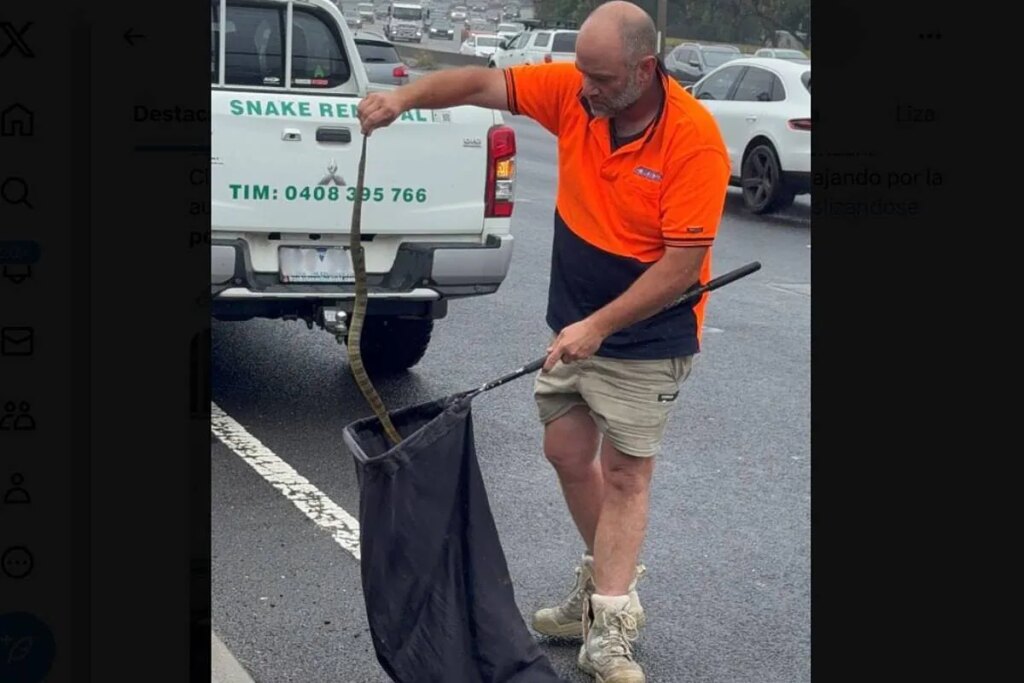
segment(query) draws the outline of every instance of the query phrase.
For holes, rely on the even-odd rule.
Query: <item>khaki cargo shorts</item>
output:
[[[594,356],[568,364],[558,362],[549,373],[540,372],[535,380],[534,393],[541,422],[545,425],[564,415],[576,405],[586,406],[603,435],[622,453],[638,457],[651,457],[658,453],[668,417],[678,400],[680,386],[688,377],[692,368],[693,356],[659,360],[626,360]]]

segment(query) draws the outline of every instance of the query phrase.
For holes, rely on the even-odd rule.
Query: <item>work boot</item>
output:
[[[576,580],[572,590],[562,603],[554,607],[540,609],[533,615],[532,626],[535,631],[547,636],[566,638],[580,638],[583,633],[582,617],[586,602],[595,589],[593,578],[593,557],[584,553],[580,566],[575,567]],[[638,626],[644,626],[645,616],[636,591],[637,580],[647,571],[643,564],[638,564],[633,580],[628,587],[630,602],[629,611],[635,619]]]
[[[588,612],[582,621],[584,641],[578,656],[578,666],[584,671],[594,676],[598,683],[645,683],[646,678],[641,668],[634,659],[630,642],[636,640],[638,626],[634,617],[628,610],[630,599],[628,595],[618,596],[603,596],[594,594],[590,596]]]

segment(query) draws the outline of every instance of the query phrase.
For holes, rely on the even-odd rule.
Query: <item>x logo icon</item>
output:
[[[34,22],[28,22],[23,25],[20,30],[16,29],[12,23],[7,21],[2,21],[0,26],[8,41],[6,46],[0,52],[0,57],[5,57],[13,48],[17,48],[20,53],[24,56],[30,58],[34,58],[34,53],[24,40],[23,36]]]

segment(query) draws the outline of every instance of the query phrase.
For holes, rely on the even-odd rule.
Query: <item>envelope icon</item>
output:
[[[30,327],[4,327],[0,332],[0,354],[7,356],[29,356],[33,354],[34,328]]]

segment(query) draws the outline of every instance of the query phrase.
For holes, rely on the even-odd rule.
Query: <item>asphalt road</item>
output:
[[[649,620],[635,648],[651,683],[802,683],[810,681],[810,209],[805,197],[782,216],[761,218],[745,215],[735,190],[731,191],[715,248],[717,274],[758,259],[762,270],[711,295],[703,349],[683,390],[654,474],[648,537],[641,557],[649,570],[639,589]],[[357,560],[220,440],[212,437],[213,629],[258,683],[330,681],[354,683],[387,682],[374,656],[365,621]],[[353,465],[340,439],[344,424],[370,413],[350,375],[344,350],[327,334],[296,321],[213,322],[213,401],[255,438],[341,508],[356,516],[359,497]],[[436,323],[434,342],[422,362],[405,377],[377,384],[385,403],[393,409],[476,386],[542,354],[548,333],[544,323],[556,175],[554,139],[531,121],[511,116],[518,138],[519,174],[513,229],[517,241],[509,277],[498,292],[488,297],[453,302],[448,317]],[[523,617],[567,592],[581,547],[553,472],[544,459],[527,378],[484,395],[474,402],[475,432],[480,463]],[[590,681],[575,668],[576,645],[542,640],[544,649],[566,681]]]
[[[461,35],[461,24],[455,27],[455,37],[451,40],[443,40],[426,37],[421,43],[397,42],[395,44],[401,47],[421,48],[434,51],[458,53],[462,44]],[[367,24],[362,30],[383,34],[383,23],[378,23],[373,25]],[[495,24],[492,28],[496,28]]]

